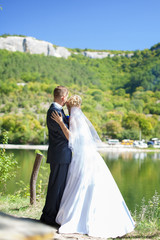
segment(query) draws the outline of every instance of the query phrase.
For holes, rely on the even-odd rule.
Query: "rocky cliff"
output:
[[[100,59],[108,57],[120,56],[131,57],[135,54],[131,53],[127,54],[124,53],[120,54],[113,54],[109,52],[97,52],[86,51],[82,52],[83,55],[87,57],[96,59],[98,58]]]
[[[46,41],[38,40],[32,37],[31,37],[10,36],[6,37],[0,37],[0,49],[6,49],[6,50],[15,52],[16,51],[24,52],[32,54],[44,54],[45,56],[49,56],[62,57],[66,59],[71,55],[71,53],[67,48],[63,47],[54,47],[52,43]],[[113,54],[109,52],[99,52],[85,51],[80,53],[79,53],[87,57],[96,59],[99,58],[103,59],[102,58],[118,56],[122,56],[131,57],[135,54],[132,53],[128,54],[123,53],[121,54]],[[74,53],[77,54],[79,54],[78,53]]]
[[[43,54],[47,56],[49,56],[62,57],[67,59],[71,54],[66,48],[62,47],[57,47],[55,48],[51,43],[44,41],[38,40],[32,37],[23,37],[13,36],[9,36],[5,38],[1,37],[0,40],[0,49],[5,49],[9,51],[13,51],[27,52],[31,54]]]

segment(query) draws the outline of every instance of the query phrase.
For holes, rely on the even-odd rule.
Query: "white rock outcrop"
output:
[[[11,36],[5,37],[7,38],[0,37],[0,49],[7,49],[5,50],[16,52],[14,51],[27,52],[31,54],[44,54],[45,56],[49,56],[62,57],[67,59],[71,54],[66,48],[62,47],[58,47],[54,48],[52,44],[46,41],[44,41],[38,40],[32,37],[25,37]]]
[[[128,53],[130,54],[126,54],[126,57],[130,58],[130,57],[134,56],[134,53]]]
[[[56,57],[60,57],[67,58],[72,54],[64,47],[56,47],[55,54],[54,56]]]
[[[112,57],[110,58],[117,56],[125,56],[129,58],[133,56],[134,55],[133,53],[127,54],[124,53],[120,54],[113,54],[109,52],[97,52],[85,51],[81,53],[83,54],[81,55],[83,55],[90,58],[97,59],[97,58],[100,59],[108,57]]]
[[[45,41],[35,39],[37,38],[30,37],[10,36],[6,37],[0,37],[0,49],[6,49],[6,50],[15,52],[16,51],[24,52],[32,54],[43,54],[46,56],[53,56],[61,58],[61,57],[67,59],[71,54],[71,53],[67,48],[63,47],[54,47],[52,43]],[[129,58],[133,56],[135,54],[133,53],[125,54],[127,53],[115,54],[114,54],[110,52],[94,51],[85,51],[80,53],[86,57],[87,57],[95,59],[100,59],[108,57],[120,56],[124,56]],[[74,54],[80,54],[75,52]]]
[[[105,58],[111,55],[110,54],[109,52],[95,52],[85,51],[81,53],[83,54],[81,55],[83,55],[90,58],[99,58],[100,59]]]
[[[0,40],[0,49],[5,49],[9,51],[18,51],[23,52],[23,38],[21,37],[14,37],[10,36],[12,37],[7,37],[5,38],[1,37]]]

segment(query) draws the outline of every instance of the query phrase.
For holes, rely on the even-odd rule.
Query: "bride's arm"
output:
[[[52,112],[51,117],[51,118],[59,124],[64,134],[68,141],[69,139],[70,131],[69,130],[65,125],[63,121],[62,115],[60,112],[60,116],[57,112]]]

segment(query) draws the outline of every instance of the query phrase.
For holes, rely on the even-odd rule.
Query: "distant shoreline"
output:
[[[104,143],[104,147],[100,147],[99,146],[98,151],[103,153],[108,152],[117,152],[115,151],[122,152],[160,152],[160,148],[151,149],[141,148],[136,148],[132,146],[128,146],[120,145],[116,146],[116,145],[109,146]],[[25,150],[38,150],[47,151],[48,147],[48,145],[29,145],[11,144],[0,144],[0,148],[10,149]]]

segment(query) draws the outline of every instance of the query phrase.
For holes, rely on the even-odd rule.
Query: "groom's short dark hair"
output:
[[[66,87],[62,86],[57,86],[54,90],[53,94],[55,99],[58,98],[63,97],[61,96],[66,96],[68,93],[68,89]]]

